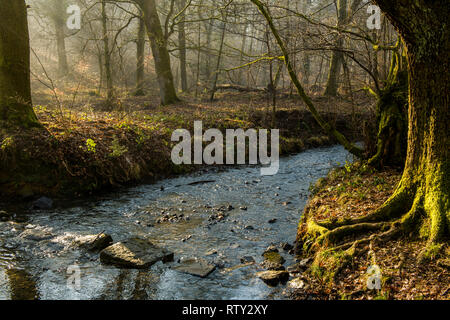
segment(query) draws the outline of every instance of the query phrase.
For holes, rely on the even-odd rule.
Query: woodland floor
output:
[[[390,299],[409,300],[432,299],[446,300],[450,299],[450,249],[448,245],[444,246],[440,254],[425,263],[419,264],[417,259],[420,252],[426,245],[426,241],[406,236],[398,240],[385,243],[381,245],[374,244],[370,256],[368,251],[353,257],[352,261],[330,281],[325,279],[325,275],[318,272],[313,272],[309,269],[299,276],[307,285],[301,290],[296,290],[291,297],[295,299]],[[314,195],[309,202],[308,207],[318,221],[329,218],[348,218],[366,215],[384,203],[392,194],[401,177],[401,172],[391,169],[378,171],[368,168],[362,170],[358,163],[333,170],[326,178],[319,181],[313,191]],[[381,283],[381,290],[368,290],[367,285],[367,271],[370,266],[375,264],[379,266],[382,274]],[[326,268],[326,261],[321,267]]]
[[[181,95],[182,102],[169,106],[160,106],[157,95],[141,97],[125,96],[107,105],[102,98],[91,93],[57,93],[58,99],[50,92],[38,92],[33,98],[36,114],[46,130],[28,132],[4,130],[0,133],[0,159],[4,169],[0,171],[0,193],[8,196],[35,197],[41,195],[57,196],[63,194],[82,195],[109,188],[137,182],[151,181],[177,174],[196,170],[194,166],[174,166],[170,160],[172,146],[171,135],[174,130],[180,128],[192,131],[195,120],[203,120],[203,129],[216,128],[222,131],[226,129],[280,128],[281,155],[297,153],[308,148],[334,144],[333,140],[327,137],[298,97],[280,93],[274,121],[269,96],[264,93],[248,93],[218,92],[214,102]],[[363,95],[352,102],[341,98],[331,99],[316,96],[314,100],[320,112],[326,120],[333,124],[351,140],[362,140],[361,121],[370,118],[371,99]]]

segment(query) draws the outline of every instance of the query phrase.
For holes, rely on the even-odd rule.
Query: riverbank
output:
[[[175,129],[182,128],[192,131],[194,120],[203,120],[203,129],[216,128],[223,132],[227,129],[269,128],[273,126],[280,129],[281,155],[296,153],[312,147],[331,145],[336,142],[326,136],[297,97],[281,97],[274,117],[265,94],[237,94],[225,93],[219,94],[215,102],[199,102],[190,97],[183,97],[183,102],[175,106],[161,107],[149,97],[128,97],[114,102],[113,111],[104,111],[109,108],[100,98],[90,97],[87,103],[77,105],[62,99],[58,105],[40,105],[35,107],[36,113],[45,130],[34,129],[26,132],[10,129],[1,131],[0,159],[2,166],[0,173],[0,191],[3,198],[35,198],[39,196],[81,196],[116,187],[136,183],[153,182],[165,177],[196,170],[201,166],[175,166],[170,159],[172,146],[171,135]],[[361,122],[369,118],[364,99],[356,106],[344,100],[330,100],[316,96],[315,101],[323,117],[349,138],[353,140],[361,139],[362,133]],[[34,101],[49,103],[43,97]]]
[[[381,243],[373,242],[350,255],[348,251],[339,250],[329,251],[325,248],[319,253],[314,253],[304,250],[305,231],[309,222],[309,229],[312,221],[319,221],[357,218],[368,214],[383,204],[392,194],[401,178],[401,172],[391,169],[377,171],[359,163],[353,165],[347,164],[342,168],[332,170],[326,178],[318,180],[313,190],[313,194],[304,210],[297,234],[297,247],[298,259],[303,262],[303,272],[297,275],[304,286],[291,294],[293,299],[397,299],[401,300],[434,299],[450,299],[450,249],[448,245],[436,246],[436,250],[427,256],[425,263],[418,262],[419,255],[426,244],[428,240],[405,235],[398,240]],[[367,284],[371,275],[367,272],[371,266],[379,266],[380,289],[370,289]]]

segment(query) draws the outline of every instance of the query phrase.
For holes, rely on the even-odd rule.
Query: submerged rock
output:
[[[133,238],[114,244],[104,249],[100,253],[100,261],[105,264],[126,268],[143,269],[147,268],[160,261],[164,262],[164,263],[173,261],[174,254],[163,248],[158,247],[148,240],[139,238]]]
[[[38,229],[27,229],[20,234],[20,237],[27,240],[38,241],[48,240],[54,237],[55,236],[51,233],[47,231]]]
[[[172,267],[172,269],[181,272],[196,276],[203,278],[205,278],[210,274],[216,269],[216,266],[208,263],[206,260],[194,258],[190,258],[182,261],[181,262],[179,266]]]
[[[285,271],[278,271],[271,270],[267,271],[259,272],[255,275],[267,284],[267,285],[272,286],[277,286],[280,282],[282,283],[286,283],[289,279],[289,273]]]

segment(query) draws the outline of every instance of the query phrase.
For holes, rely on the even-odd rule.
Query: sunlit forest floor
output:
[[[160,106],[156,95],[141,97],[126,96],[107,104],[103,98],[88,93],[75,95],[62,92],[35,92],[34,98],[35,112],[46,130],[36,131],[32,133],[14,132],[3,132],[1,157],[6,169],[0,179],[4,187],[2,192],[25,197],[42,194],[57,196],[64,194],[81,195],[108,188],[136,182],[152,181],[175,174],[189,172],[198,168],[194,166],[175,166],[170,159],[172,146],[171,135],[175,129],[193,130],[194,121],[203,120],[203,129],[214,128],[221,130],[243,128],[280,128],[281,155],[299,152],[308,148],[333,144],[337,143],[326,136],[323,131],[297,97],[280,93],[275,113],[266,93],[218,93],[214,102],[186,95],[181,96],[182,102],[176,105]],[[356,102],[340,98],[334,99],[318,97],[314,98],[319,110],[325,118],[352,140],[362,140],[362,121],[370,118],[370,97],[360,96]],[[13,180],[5,172],[17,172]]]
[[[350,261],[346,261],[340,266],[335,265],[337,260],[332,257],[323,257],[316,265],[299,276],[305,284],[304,288],[293,293],[293,299],[401,299],[450,299],[450,249],[447,245],[442,248],[436,247],[436,252],[431,252],[425,263],[418,263],[419,252],[426,246],[427,239],[423,240],[405,235],[405,238],[380,244],[374,242],[370,250],[361,250],[361,254],[354,255]],[[401,171],[388,169],[377,171],[359,163],[332,170],[327,177],[319,180],[312,191],[313,195],[305,209],[312,213],[315,220],[319,221],[327,219],[353,218],[363,216],[371,212],[383,204],[393,193],[401,177]],[[381,290],[369,290],[367,284],[369,266],[377,265],[381,270]]]

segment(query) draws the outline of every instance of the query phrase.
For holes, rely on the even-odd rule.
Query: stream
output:
[[[6,222],[0,222],[0,299],[162,299],[166,300],[181,299],[284,299],[286,287],[282,285],[274,288],[268,286],[254,275],[263,270],[258,264],[263,260],[262,253],[271,244],[278,245],[285,242],[292,244],[295,239],[297,224],[309,195],[309,186],[319,178],[325,176],[332,167],[352,161],[352,157],[340,146],[310,150],[281,159],[279,173],[274,176],[261,176],[259,167],[212,168],[193,174],[160,181],[156,184],[121,189],[109,194],[59,204],[50,210],[16,212],[19,218]],[[114,243],[132,237],[148,238],[157,245],[166,248],[175,254],[174,262],[164,264],[159,262],[146,270],[121,269],[101,264],[98,253],[92,254],[73,246],[74,241],[86,235],[93,235],[104,232],[112,236]],[[218,266],[207,278],[201,278],[171,269],[180,259],[198,257]],[[80,289],[67,286],[68,273],[67,267],[77,265],[80,270]],[[49,236],[36,239],[20,237],[26,229]],[[285,267],[294,263],[293,256],[280,248],[280,253],[286,260]],[[256,264],[241,266],[242,257],[254,257]],[[220,222],[215,218],[219,212],[225,212],[224,217]],[[171,222],[167,217],[173,217]]]

